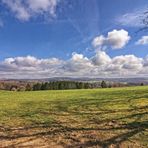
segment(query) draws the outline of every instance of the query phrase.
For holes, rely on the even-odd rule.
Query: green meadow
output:
[[[42,91],[16,92],[4,91],[0,91],[0,147],[33,147],[37,148],[46,147],[62,147],[87,147],[110,148],[147,148],[148,146],[148,86],[143,86],[139,87],[113,88],[102,89],[68,90]]]

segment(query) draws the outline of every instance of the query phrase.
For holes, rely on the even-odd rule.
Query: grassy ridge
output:
[[[50,136],[50,140],[54,141],[54,138],[59,138],[60,140],[53,145],[53,147],[59,145],[64,147],[72,145],[76,147],[80,146],[84,147],[88,146],[93,147],[93,146],[104,147],[115,146],[119,145],[122,147],[130,146],[133,147],[147,147],[148,145],[147,141],[148,127],[148,87],[144,86],[144,87],[114,88],[108,89],[78,90],[52,91],[21,92],[14,92],[0,91],[0,125],[2,133],[2,139],[4,143],[9,145],[9,140],[11,139],[11,144],[13,144],[12,138],[16,142],[21,138],[34,137],[39,136],[43,141],[42,137]],[[52,134],[51,129],[56,131],[60,134]],[[29,129],[26,134],[25,128]],[[17,137],[21,133],[22,137]],[[35,135],[34,136],[34,132],[39,134]],[[31,128],[35,127],[35,131]],[[18,130],[21,128],[23,130]],[[12,129],[17,129],[15,131]]]

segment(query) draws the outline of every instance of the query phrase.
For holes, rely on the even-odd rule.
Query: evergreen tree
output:
[[[102,89],[103,88],[107,88],[107,85],[105,81],[102,81],[101,84]]]
[[[40,83],[38,83],[33,86],[33,90],[41,90],[41,88],[42,84]]]

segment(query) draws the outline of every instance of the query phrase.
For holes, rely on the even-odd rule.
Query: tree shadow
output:
[[[119,148],[122,143],[128,141],[130,138],[135,136],[140,133],[145,132],[148,128],[148,120],[144,120],[144,116],[148,115],[148,105],[143,106],[139,107],[132,105],[131,99],[139,99],[139,97],[131,96],[128,101],[130,108],[126,109],[107,109],[109,110],[101,109],[103,105],[110,102],[113,103],[119,103],[124,100],[125,103],[124,97],[117,100],[114,98],[111,102],[108,98],[101,101],[100,99],[90,99],[86,100],[85,98],[78,99],[71,101],[72,100],[60,101],[54,101],[51,103],[55,105],[55,112],[43,112],[39,110],[40,114],[45,114],[45,116],[50,114],[56,116],[54,117],[60,116],[64,116],[66,119],[70,116],[77,116],[77,118],[83,116],[90,117],[94,117],[94,120],[91,118],[88,123],[90,126],[86,126],[86,124],[82,123],[81,126],[76,127],[71,125],[74,124],[70,121],[71,126],[66,126],[62,122],[58,121],[58,119],[53,122],[49,124],[42,124],[40,123],[18,128],[10,128],[2,126],[0,128],[0,141],[10,141],[17,140],[19,141],[6,147],[18,147],[24,143],[31,141],[40,137],[46,137],[50,139],[60,136],[64,139],[64,138],[71,139],[71,144],[61,142],[57,144],[61,144],[64,147],[97,147],[108,148],[112,145]],[[119,131],[114,134],[107,137],[108,138],[103,138],[103,137],[99,139],[97,136],[92,138],[90,137],[86,139],[83,143],[79,138],[91,135],[94,131],[98,134],[101,132],[105,132],[107,136],[109,132]],[[69,110],[69,107],[74,104],[77,108],[92,105],[98,105],[98,112],[94,112],[83,110],[85,111],[73,110]],[[101,119],[96,121],[96,117],[108,115],[108,119]],[[110,116],[112,114],[120,114],[124,113],[122,117]],[[80,137],[71,136],[73,132],[80,135]],[[122,120],[127,120],[134,119],[127,123],[123,123]],[[21,141],[18,140],[22,138],[29,138],[25,141]],[[147,95],[142,95],[143,98],[148,97]],[[63,111],[67,114],[62,114]],[[92,122],[93,124],[91,127]],[[21,105],[24,106],[24,104]],[[47,102],[50,103],[52,102]],[[1,143],[0,146],[1,148]]]
[[[34,140],[35,138],[48,136],[50,137],[55,136],[55,137],[60,134],[62,134],[64,136],[73,132],[75,132],[77,133],[91,131],[89,132],[95,131],[99,133],[101,131],[107,132],[112,131],[119,130],[123,130],[125,131],[121,133],[104,140],[100,139],[101,140],[97,139],[95,140],[90,138],[86,141],[84,142],[80,142],[79,139],[75,138],[71,138],[69,135],[69,139],[71,139],[72,143],[71,145],[67,144],[68,145],[63,144],[63,147],[89,147],[98,146],[104,148],[108,148],[112,145],[113,145],[118,148],[120,147],[120,144],[124,142],[130,140],[128,139],[138,134],[147,130],[148,128],[148,121],[141,121],[138,119],[142,118],[142,116],[147,114],[147,112],[143,112],[145,113],[138,113],[130,115],[123,117],[125,119],[129,118],[133,118],[135,116],[139,117],[137,118],[132,122],[126,124],[122,124],[114,127],[114,123],[115,122],[116,122],[122,118],[115,119],[115,121],[110,120],[102,121],[103,122],[107,124],[110,122],[113,122],[113,124],[111,126],[103,127],[105,128],[100,127],[96,128],[88,127],[83,127],[77,128],[69,127],[62,125],[63,124],[59,122],[49,125],[39,124],[37,125],[24,127],[18,128],[6,128],[1,126],[0,128],[2,132],[7,133],[14,133],[12,132],[16,133],[11,135],[6,134],[0,135],[0,141],[5,140],[16,140],[22,138],[29,138],[28,141]],[[14,147],[20,146],[22,144],[26,142],[27,141],[21,141],[23,142],[18,142],[14,144],[9,145],[9,146]],[[24,131],[30,131],[32,130],[35,129],[35,131],[29,133],[27,132],[25,133]],[[144,106],[142,109],[145,108]],[[140,107],[139,110],[141,109]],[[42,130],[37,130],[40,129]]]

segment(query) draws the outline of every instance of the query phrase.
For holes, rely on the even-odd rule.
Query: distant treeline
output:
[[[112,83],[104,81],[100,82],[85,82],[69,81],[55,81],[53,82],[37,83],[33,85],[32,91],[33,89],[34,91],[41,90],[59,90],[74,89],[87,89],[100,88],[104,88],[119,87],[127,86],[126,84],[116,83]]]
[[[67,81],[57,81],[53,82],[49,82],[41,83],[37,83],[33,85],[33,89],[34,91],[39,90],[58,90],[73,89],[85,89],[94,88],[98,88],[100,87],[100,83],[89,83],[83,82]]]
[[[17,82],[13,81],[8,82],[2,81],[4,82],[0,82],[0,89],[2,90],[19,91],[30,91],[47,90],[59,90],[76,89],[85,89],[102,88],[120,87],[128,86],[132,86],[133,85],[125,84],[126,83],[109,82],[104,81],[98,82],[88,82],[68,81],[61,81],[43,82],[29,82],[21,81]],[[138,85],[145,85],[142,83]]]

